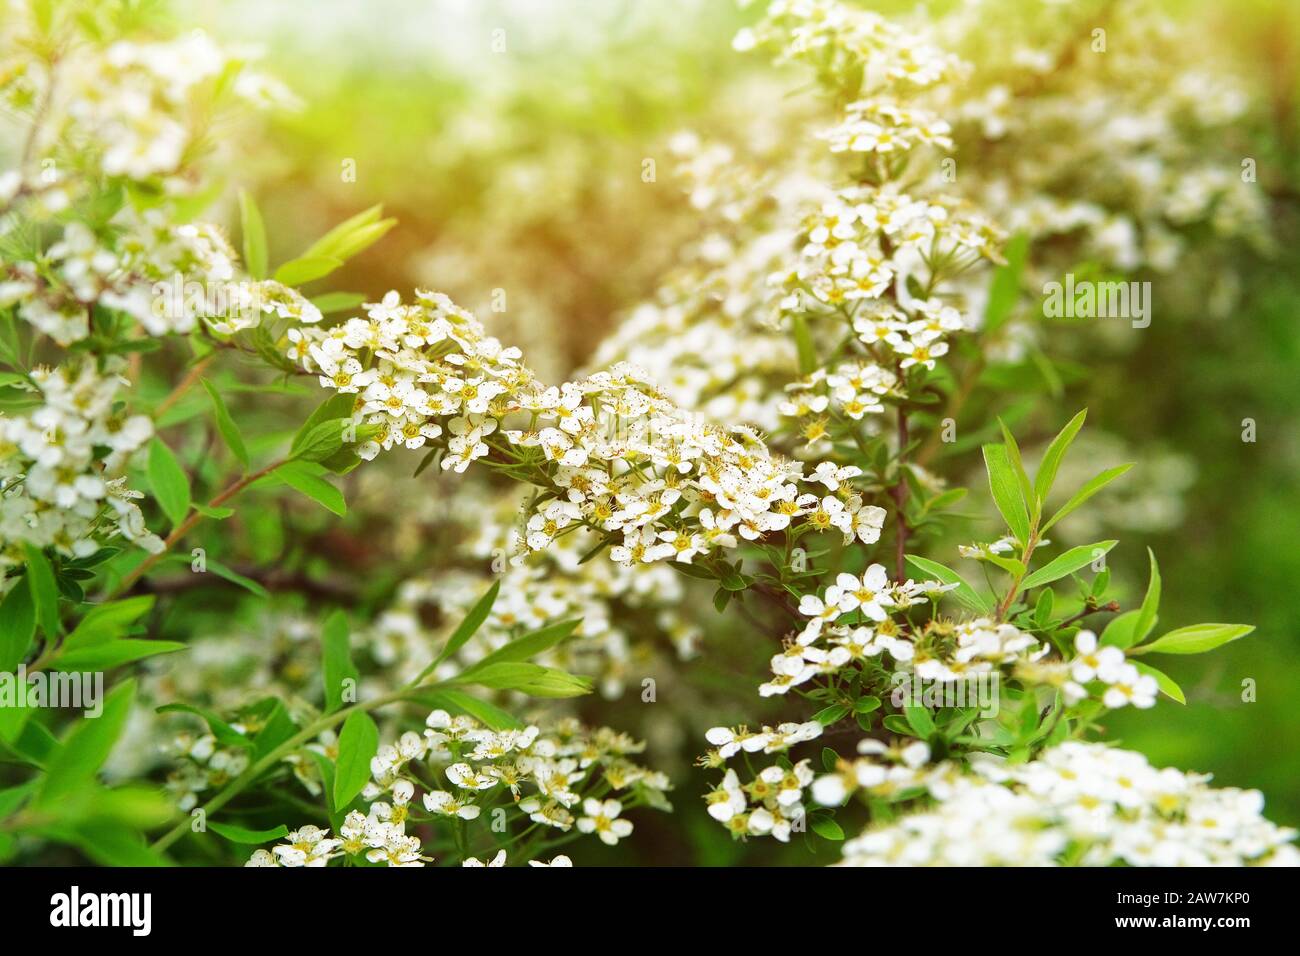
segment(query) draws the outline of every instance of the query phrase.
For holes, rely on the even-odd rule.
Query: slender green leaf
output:
[[[1156,680],[1160,690],[1167,696],[1181,704],[1186,704],[1186,699],[1181,687],[1166,674],[1158,669],[1141,661],[1132,661],[1134,665],[1141,674],[1152,677]]]
[[[474,605],[452,634],[437,657],[421,672],[415,683],[419,683],[440,664],[462,647],[477,631],[489,614],[500,590],[500,580],[493,583]]]
[[[345,681],[351,681],[354,689],[359,681],[359,673],[351,658],[349,642],[349,626],[347,616],[342,610],[336,610],[325,619],[321,633],[324,691],[326,707],[324,712],[331,713],[343,706]]]
[[[346,514],[346,502],[341,492],[333,485],[319,475],[319,467],[310,463],[298,461],[289,461],[277,468],[272,474],[284,482],[337,515],[342,516]]]
[[[312,298],[311,301],[324,315],[351,310],[364,303],[367,297],[361,293],[337,292],[330,292]]]
[[[1104,471],[1095,476],[1082,486],[1041,528],[1039,532],[1045,532],[1055,524],[1080,506],[1112,481],[1125,473],[1132,467],[1134,463],[1127,463]]]
[[[106,670],[146,658],[187,649],[188,645],[178,642],[123,638],[75,650],[61,652],[54,660],[52,667],[62,672]]]
[[[343,264],[343,260],[335,257],[304,257],[289,261],[277,268],[274,277],[277,282],[292,287],[306,284],[324,277],[335,271]]]
[[[1134,631],[1140,611],[1132,610],[1117,616],[1109,622],[1099,638],[1100,644],[1126,649],[1137,643],[1139,639]]]
[[[324,235],[310,246],[303,254],[302,258],[325,257],[338,257],[339,251],[349,240],[354,233],[378,222],[382,214],[382,204],[376,204],[350,217],[332,228]]]
[[[126,722],[135,694],[135,681],[131,679],[120,684],[107,694],[102,705],[102,712],[98,718],[83,717],[77,720],[63,739],[62,744],[49,760],[44,781],[37,797],[37,804],[48,806],[75,793],[92,782],[97,772],[108,757]]]
[[[809,827],[819,836],[826,840],[836,842],[845,840],[844,831],[836,821],[827,816],[818,815],[809,817]]]
[[[240,432],[221,396],[205,378],[202,383],[210,398],[213,408],[214,421],[223,440],[246,471],[250,464],[249,454]]]
[[[1203,623],[1170,631],[1151,643],[1130,649],[1129,654],[1161,653],[1168,654],[1195,654],[1207,652],[1232,641],[1242,638],[1256,629],[1251,625],[1212,623]]]
[[[938,580],[945,584],[957,584],[956,588],[951,592],[955,598],[973,610],[986,614],[993,610],[993,606],[989,600],[980,594],[956,572],[939,563],[920,556],[908,554],[905,560],[921,573]]]
[[[522,728],[523,723],[505,710],[462,691],[448,688],[420,695],[419,700],[432,708],[440,708],[456,713],[464,713],[476,719],[490,729],[497,731]]]
[[[527,661],[569,638],[581,623],[581,618],[558,622],[533,631],[510,642],[488,655],[465,670],[457,679],[463,679],[485,667],[502,662]]]
[[[992,496],[996,506],[1014,535],[1022,543],[1027,542],[1029,535],[1030,521],[1024,498],[1006,446],[989,444],[982,447]]]
[[[26,581],[18,580],[0,603],[0,672],[13,672],[26,656],[32,644],[36,629],[36,613],[31,591]]]
[[[173,526],[179,525],[187,515],[191,502],[191,491],[188,477],[177,461],[171,449],[156,437],[150,443],[147,462],[147,475],[152,492]]]
[[[1024,465],[1019,447],[1013,435],[999,417],[998,421],[1007,451],[1009,460],[1012,466],[1020,488],[1022,498],[1026,504],[1032,521],[1038,517],[1040,506],[1039,498],[1035,493]]]
[[[96,605],[84,616],[64,642],[62,647],[64,652],[95,646],[121,637],[141,617],[152,609],[155,599],[153,595],[141,595]]]
[[[232,842],[247,846],[256,846],[284,838],[288,835],[288,827],[282,824],[272,829],[266,830],[255,830],[228,823],[223,823],[209,820],[207,824],[208,828],[219,835]]]
[[[1055,581],[1093,562],[1101,554],[1108,553],[1119,541],[1107,540],[1088,545],[1078,546],[1070,549],[1024,579],[1021,585],[1023,591]]]
[[[270,599],[270,594],[264,586],[250,578],[235,571],[224,564],[210,557],[206,557],[206,565],[208,570],[219,577],[236,585],[259,597],[266,599]]]
[[[1148,587],[1139,611],[1139,615],[1133,628],[1133,639],[1131,643],[1138,643],[1145,639],[1155,627],[1158,608],[1161,597],[1161,590],[1162,584],[1157,562],[1153,552],[1149,548],[1150,573]]]
[[[372,718],[364,711],[358,710],[351,713],[344,722],[338,741],[338,754],[333,791],[334,807],[341,808],[347,806],[361,791],[371,777],[370,762],[377,752],[379,737],[378,730]]]
[[[26,562],[26,579],[37,622],[46,637],[52,639],[62,633],[62,627],[58,604],[58,587],[50,564],[42,550],[29,543],[23,545]]]
[[[1087,409],[1084,409],[1073,418],[1054,439],[1045,453],[1035,476],[1034,489],[1040,500],[1045,500],[1054,483],[1060,465],[1068,448],[1086,420]]]

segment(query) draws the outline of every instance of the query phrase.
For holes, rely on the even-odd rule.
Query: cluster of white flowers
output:
[[[220,746],[215,736],[209,733],[200,734],[180,733],[170,740],[167,746],[168,755],[174,762],[174,768],[168,773],[165,788],[181,811],[187,812],[197,806],[199,795],[208,790],[217,790],[240,775],[249,766],[249,749],[236,746]],[[234,723],[235,732],[246,733],[245,726]]]
[[[877,541],[884,514],[865,505],[846,482],[859,472],[839,468],[835,478],[819,471],[805,480],[837,489],[844,500],[799,492],[804,469],[797,463],[774,456],[751,429],[710,424],[677,408],[634,366],[624,363],[561,387],[543,388],[521,362],[520,352],[487,335],[476,319],[439,293],[417,292],[415,305],[403,305],[395,292],[368,307],[367,318],[353,318],[331,328],[306,327],[289,329],[290,355],[319,376],[321,386],[357,396],[354,415],[376,433],[357,449],[367,459],[400,443],[414,449],[441,437],[442,467],[462,472],[478,458],[523,471],[518,476],[555,493],[537,504],[527,519],[524,542],[528,551],[543,551],[557,539],[586,527],[623,537],[609,555],[626,566],[665,559],[688,563],[698,556],[789,528],[799,518],[815,530],[840,529],[848,540]],[[505,427],[507,416],[517,417],[522,428]]]
[[[807,759],[794,764],[783,759],[758,771],[750,782],[742,785],[735,769],[727,768],[719,785],[705,795],[709,816],[727,827],[734,839],[749,836],[771,836],[782,842],[788,842],[792,834],[807,829],[803,791],[813,783],[814,773]],[[715,748],[700,759],[701,766],[720,769],[735,754],[779,754],[799,744],[819,737],[823,731],[821,723],[811,721],[802,724],[786,723],[752,732],[745,728],[714,727],[706,733],[706,738]]]
[[[240,67],[255,51],[224,51],[199,30],[174,39],[149,42],[116,41],[108,45],[66,42],[69,38],[49,33],[50,24],[32,12],[39,6],[10,0],[5,5],[6,31],[0,49],[0,98],[14,104],[42,103],[42,134],[34,146],[44,153],[56,142],[70,137],[81,151],[93,157],[103,174],[141,180],[177,174],[206,131],[208,94],[226,77],[232,91],[241,101],[255,106],[288,105],[293,98],[283,86],[267,76]],[[32,53],[58,41],[65,46],[53,69],[46,69]]]
[[[814,594],[803,595],[798,606],[798,612],[809,619],[802,631],[771,659],[773,678],[758,689],[763,697],[783,694],[821,674],[829,674],[887,651],[900,664],[913,660],[914,646],[890,617],[953,588],[938,581],[917,581],[891,582],[882,564],[872,564],[860,576],[842,572],[820,597]]]
[[[112,236],[99,237],[81,222],[68,223],[60,240],[51,245],[37,261],[21,260],[4,265],[8,277],[0,282],[0,307],[18,303],[18,316],[64,347],[86,339],[91,334],[90,317],[95,303],[130,316],[152,336],[192,333],[200,319],[215,333],[226,335],[257,326],[267,312],[305,323],[320,321],[321,312],[295,290],[273,280],[251,281],[239,274],[237,257],[220,228],[206,223],[174,224],[166,213],[155,209],[140,215],[125,209],[111,221]]]
[[[823,455],[830,445],[832,419],[854,426],[906,396],[901,374],[916,364],[931,370],[948,350],[948,336],[973,324],[965,315],[977,293],[974,265],[1001,261],[1002,231],[958,198],[911,195],[901,184],[925,180],[905,173],[906,155],[921,146],[950,149],[949,126],[935,114],[906,100],[953,75],[958,63],[921,38],[864,11],[836,2],[775,2],[761,23],[737,37],[737,48],[775,48],[782,58],[809,62],[847,111],[839,125],[824,133],[833,154],[867,155],[867,168],[850,173],[855,184],[833,190],[824,183],[840,180],[844,172],[828,167],[822,183],[808,176],[805,156],[788,176],[739,172],[728,149],[681,136],[675,142],[691,202],[714,218],[703,224],[704,237],[685,251],[685,266],[662,287],[656,301],[636,309],[600,352],[602,361],[631,357],[652,367],[670,395],[718,420],[753,422],[772,432],[796,419],[802,457]],[[823,363],[801,376],[791,345],[790,323],[805,320]],[[739,331],[746,337],[744,351],[728,347]],[[847,325],[853,331],[856,348],[841,343]],[[780,385],[793,392],[781,401]]]
[[[107,359],[101,372],[91,358],[64,363],[56,369],[40,368],[18,384],[41,398],[38,406],[26,415],[0,416],[0,559],[0,569],[25,561],[20,551],[24,542],[40,548],[51,546],[70,558],[85,558],[95,553],[106,539],[118,536],[153,551],[161,548],[161,541],[146,530],[136,499],[142,495],[128,488],[123,473],[128,457],[154,434],[148,417],[126,414],[120,407],[124,360]]]
[[[1159,689],[1156,677],[1141,672],[1136,664],[1127,661],[1124,651],[1120,647],[1099,645],[1097,635],[1089,630],[1081,630],[1075,635],[1074,644],[1075,655],[1070,661],[1045,664],[1028,663],[1017,670],[1018,676],[1061,686],[1067,702],[1074,703],[1089,696],[1087,685],[1092,684],[1101,688],[1101,701],[1106,708],[1115,709],[1128,705],[1143,709],[1154,707]]]
[[[372,779],[361,792],[369,810],[349,812],[338,839],[308,841],[315,850],[304,857],[319,866],[335,856],[364,854],[368,861],[393,866],[421,866],[431,858],[423,854],[420,840],[406,832],[406,826],[421,805],[431,821],[474,821],[484,813],[502,813],[557,830],[593,834],[609,846],[630,835],[634,825],[621,814],[630,805],[666,808],[667,778],[627,759],[643,750],[645,745],[607,728],[588,730],[572,719],[557,720],[543,732],[536,724],[515,730],[492,731],[472,718],[437,709],[428,715],[424,736],[408,730],[393,744],[382,745],[371,762]],[[259,851],[249,865],[305,865],[292,849],[276,848],[273,852]],[[424,791],[417,802],[417,787]]]
[[[1299,865],[1300,855],[1292,843],[1297,832],[1271,824],[1261,816],[1263,800],[1259,791],[1207,787],[1208,776],[1152,767],[1143,755],[1099,744],[1066,742],[1046,751],[1035,760],[1016,765],[983,755],[972,759],[972,774],[945,763],[917,775],[914,783],[926,787],[937,803],[934,807],[867,830],[843,846],[844,865],[1040,865],[1138,866]],[[825,804],[839,804],[855,786],[814,783],[813,796]],[[854,784],[862,771],[852,771]]]
[[[838,191],[834,198],[805,216],[802,226],[803,244],[797,264],[771,275],[769,282],[783,291],[781,309],[791,312],[813,311],[819,306],[851,312],[857,334],[868,347],[881,338],[909,365],[920,364],[933,369],[934,358],[947,352],[942,335],[965,327],[959,311],[932,296],[917,300],[906,294],[907,279],[914,278],[928,286],[940,271],[963,272],[981,259],[1001,262],[999,248],[1004,236],[988,219],[968,209],[963,202],[940,197],[929,201],[875,186],[853,186]],[[892,306],[867,317],[859,326],[856,304],[883,300],[900,289],[899,303],[916,317],[912,320]]]
[[[859,89],[863,63],[870,63],[880,83],[905,83],[918,88],[930,87],[962,69],[957,59],[879,15],[833,0],[772,0],[762,21],[738,34],[732,45],[741,52],[761,47],[775,50],[778,62],[801,62]]]
[[[1015,0],[983,0],[958,5],[934,23],[940,42],[980,63],[949,116],[964,168],[954,187],[992,212],[1010,230],[1054,241],[1031,263],[1029,281],[1038,287],[1079,261],[1095,260],[1125,271],[1146,267],[1168,273],[1195,250],[1183,227],[1207,222],[1220,237],[1243,237],[1261,248],[1269,245],[1266,193],[1242,175],[1241,155],[1231,147],[1231,126],[1244,119],[1251,98],[1201,33],[1179,23],[1156,3],[1135,0],[1112,12],[1103,36],[1092,13],[1082,5],[1058,5],[1050,14]],[[1141,37],[1143,42],[1123,42],[1119,37]]]

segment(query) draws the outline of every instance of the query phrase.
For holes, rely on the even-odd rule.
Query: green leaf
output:
[[[1163,672],[1152,666],[1140,661],[1132,661],[1134,665],[1141,674],[1153,677],[1156,681],[1161,691],[1167,696],[1181,704],[1186,704],[1185,696],[1179,685]]]
[[[1095,476],[1086,483],[1040,529],[1040,533],[1045,532],[1060,520],[1076,509],[1112,481],[1125,473],[1132,467],[1134,463],[1127,463],[1104,471]]]
[[[1045,453],[1035,476],[1034,489],[1040,500],[1045,500],[1054,483],[1060,465],[1068,448],[1086,420],[1087,409],[1083,409],[1069,422],[1054,439]]]
[[[1154,628],[1157,620],[1157,612],[1161,596],[1162,584],[1157,562],[1153,552],[1148,548],[1150,571],[1148,587],[1139,610],[1139,615],[1133,627],[1133,638],[1128,647],[1145,639]]]
[[[325,423],[345,418],[351,419],[355,407],[356,395],[335,392],[318,405],[296,433],[291,444],[291,454],[297,455],[317,427]]]
[[[992,495],[995,504],[1017,540],[1023,543],[1029,538],[1029,517],[1019,480],[1011,463],[1007,446],[990,444],[982,447]]]
[[[364,303],[367,297],[360,293],[338,292],[330,292],[312,298],[311,301],[324,315],[351,310]]]
[[[1129,654],[1163,653],[1168,654],[1195,654],[1207,652],[1225,644],[1242,638],[1256,629],[1251,625],[1212,623],[1203,623],[1170,631],[1151,643],[1130,649]]]
[[[915,555],[907,554],[906,561],[923,574],[947,584],[957,584],[957,588],[950,593],[962,603],[973,610],[986,614],[993,610],[992,604],[963,579],[958,573],[935,561]]]
[[[1039,628],[1044,628],[1050,622],[1054,604],[1054,592],[1049,589],[1041,591],[1035,607],[1034,616],[1035,625]]]
[[[336,610],[325,619],[321,634],[325,707],[326,713],[334,712],[343,706],[344,681],[351,680],[354,688],[359,680],[359,673],[351,658],[349,643],[349,626],[347,616],[342,610]]]
[[[205,378],[202,383],[212,403],[214,420],[218,430],[227,446],[246,471],[249,467],[250,461],[248,452],[239,430],[221,396]]]
[[[357,228],[338,242],[329,250],[329,254],[341,260],[346,261],[361,253],[381,239],[398,223],[394,217]]]
[[[245,190],[241,189],[239,193],[243,255],[247,272],[255,279],[261,280],[266,277],[268,269],[267,241],[264,224],[259,210],[252,196]]]
[[[523,728],[523,722],[514,717],[505,710],[462,691],[451,689],[441,689],[420,696],[418,699],[432,708],[467,714],[494,731]]]
[[[465,670],[457,679],[462,681],[483,668],[497,663],[527,661],[569,638],[581,623],[581,617],[548,625],[517,638],[491,653]]]
[[[309,247],[303,254],[303,258],[329,256],[340,257],[340,252],[350,241],[353,234],[378,222],[382,214],[382,204],[377,204],[350,217],[334,227]]]
[[[349,804],[361,791],[371,777],[370,762],[377,752],[379,737],[378,730],[372,718],[364,711],[358,710],[349,714],[342,727],[338,741],[338,756],[333,791],[334,806],[341,809]]]
[[[80,649],[62,652],[55,658],[52,667],[60,671],[93,671],[106,670],[152,656],[184,650],[189,646],[179,642],[124,638]]]
[[[210,557],[206,559],[206,568],[219,577],[243,588],[253,594],[264,599],[270,599],[270,594],[265,587],[250,578],[237,572],[220,562]]]
[[[119,638],[142,616],[152,609],[155,599],[153,595],[142,595],[96,605],[86,614],[63,643],[63,650],[67,652],[97,645]]]
[[[343,260],[335,257],[302,257],[283,264],[275,271],[274,280],[286,286],[294,287],[308,283],[324,277],[335,271],[343,264]]]
[[[101,823],[93,822],[65,829],[61,841],[74,843],[93,861],[103,866],[126,867],[165,867],[173,865],[166,857],[150,848],[140,833],[131,828],[119,825],[106,826]]]
[[[26,581],[18,580],[0,603],[0,672],[13,672],[25,658],[34,639],[36,627],[36,614],[32,593]]]
[[[471,675],[466,675],[455,678],[455,682],[473,683],[494,690],[516,690],[534,697],[559,698],[585,695],[592,691],[591,679],[569,674],[561,670],[524,662],[499,662],[477,670]]]
[[[34,607],[36,620],[47,639],[53,639],[63,632],[58,605],[58,589],[51,566],[42,550],[26,542],[24,548],[27,569],[26,578],[31,600]]]
[[[314,426],[311,432],[301,437],[301,442],[295,441],[294,458],[321,463],[343,448],[354,423],[349,417],[326,421]]]
[[[1005,248],[1006,265],[1002,266],[995,272],[986,305],[982,329],[986,332],[993,332],[1007,321],[1019,295],[1020,278],[1028,246],[1028,236],[1022,233],[1012,238]]]
[[[1024,579],[1021,584],[1021,590],[1027,590],[1057,580],[1089,564],[1096,559],[1098,550],[1103,554],[1107,553],[1117,544],[1117,540],[1107,540],[1088,545],[1078,546],[1070,549]]]
[[[189,480],[170,449],[160,440],[156,438],[150,442],[147,464],[147,475],[151,489],[160,506],[174,527],[180,524],[188,513],[191,502],[191,494]]]
[[[818,722],[824,727],[829,726],[842,719],[849,714],[851,710],[848,705],[841,703],[837,703],[829,706],[814,714],[812,719]]]
[[[843,829],[831,817],[819,815],[809,818],[809,826],[816,834],[829,841],[842,841],[846,838]]]
[[[450,657],[474,635],[489,615],[500,589],[500,580],[493,583],[474,605],[452,634],[437,657],[421,672],[414,683],[418,684],[441,663]]]
[[[909,725],[919,738],[928,739],[936,730],[931,716],[926,708],[909,704],[904,707],[904,715]]]
[[[1141,611],[1132,610],[1121,614],[1114,618],[1109,622],[1099,638],[1099,644],[1126,649],[1137,643],[1139,639],[1135,632],[1135,626]]]
[[[196,502],[192,504],[194,510],[205,517],[215,520],[223,520],[230,517],[235,513],[233,508],[218,506],[216,507]]]
[[[1040,500],[1033,490],[1030,480],[1023,463],[1021,453],[1017,442],[1005,424],[999,417],[998,421],[1006,449],[1020,488],[1022,500],[1026,503],[1032,521],[1038,518],[1040,507]]]
[[[263,757],[294,736],[299,729],[290,716],[282,701],[278,698],[267,698],[259,703],[257,712],[265,721],[253,740],[253,755],[255,759]]]
[[[221,836],[235,843],[247,846],[256,846],[284,838],[288,835],[288,828],[284,824],[269,830],[254,830],[233,824],[208,821],[207,825],[209,829]]]
[[[96,773],[108,757],[124,726],[132,704],[136,685],[133,679],[124,682],[113,689],[104,699],[100,716],[96,718],[83,717],[75,722],[47,764],[45,778],[36,800],[39,805],[49,806],[73,794],[93,782]]]
[[[346,502],[341,492],[333,485],[319,475],[320,468],[312,463],[297,461],[289,461],[277,468],[272,474],[295,489],[318,503],[336,515],[343,517],[346,513]]]

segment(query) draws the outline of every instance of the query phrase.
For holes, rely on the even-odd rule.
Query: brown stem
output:
[[[177,402],[201,376],[216,356],[210,354],[204,357],[192,365],[188,373],[159,404],[153,411],[153,417],[156,419],[160,417]]]
[[[109,595],[110,599],[128,591],[140,578],[154,567],[171,550],[173,546],[202,520],[204,515],[197,510],[193,510],[179,525],[174,528],[165,540],[162,551],[152,554],[133,570]],[[242,477],[228,486],[209,501],[206,507],[215,509],[254,482],[270,473],[291,459],[286,458],[277,461],[257,471]]]
[[[1086,607],[1076,614],[1059,622],[1057,626],[1059,629],[1065,627],[1095,613],[1110,612],[1116,612],[1120,610],[1120,604],[1116,601],[1112,601],[1105,605]]]

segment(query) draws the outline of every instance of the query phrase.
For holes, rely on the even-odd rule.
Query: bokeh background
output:
[[[554,381],[580,367],[628,311],[650,295],[698,224],[676,186],[664,145],[676,130],[691,129],[723,141],[779,147],[786,115],[805,106],[786,91],[797,84],[762,61],[732,54],[731,36],[759,13],[719,0],[317,0],[309,5],[248,0],[181,0],[173,14],[183,26],[200,25],[221,40],[261,47],[266,65],[302,99],[300,111],[282,115],[235,149],[241,160],[226,175],[256,193],[271,229],[272,259],[286,258],[339,219],[377,202],[400,226],[338,274],[335,286],[377,297],[389,288],[436,287],[486,317],[503,340],[518,342],[544,377]],[[1163,699],[1157,714],[1121,712],[1110,720],[1111,735],[1160,763],[1213,773],[1217,783],[1263,789],[1270,818],[1300,825],[1300,354],[1298,64],[1300,60],[1300,6],[1288,0],[1236,0],[1230,3],[1166,3],[1167,9],[1213,42],[1260,102],[1251,126],[1239,131],[1257,161],[1276,245],[1271,255],[1233,247],[1185,269],[1231,269],[1237,298],[1227,313],[1178,290],[1193,277],[1181,271],[1160,278],[1152,327],[1136,332],[1074,328],[1049,333],[1043,348],[1053,352],[1055,334],[1079,370],[1055,402],[1057,425],[1086,404],[1091,444],[1077,456],[1080,469],[1137,460],[1133,487],[1102,500],[1095,528],[1123,539],[1111,562],[1121,597],[1133,598],[1145,583],[1147,545],[1159,555],[1165,583],[1162,626],[1221,620],[1253,622],[1258,632],[1209,656],[1162,662],[1188,693],[1185,708]],[[699,781],[688,781],[691,743],[666,737],[652,745],[677,750],[678,812],[625,850],[647,862],[809,861],[805,849],[735,844],[701,812]],[[643,160],[658,157],[656,182],[642,181]],[[506,290],[509,307],[491,315],[493,290]],[[1241,440],[1246,418],[1256,422],[1257,441]],[[436,496],[447,482],[427,482],[417,493]],[[1254,702],[1243,701],[1243,680],[1255,682]],[[339,174],[347,160],[355,161],[355,183]],[[871,4],[887,14],[911,5]]]

